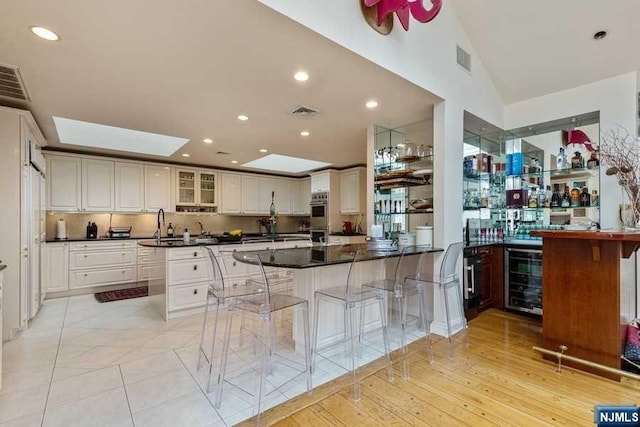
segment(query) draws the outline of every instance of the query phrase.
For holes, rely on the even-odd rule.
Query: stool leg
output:
[[[376,297],[378,301],[379,309],[382,326],[383,342],[386,359],[387,357],[388,373],[388,382],[394,382],[394,376],[389,346],[388,339],[387,326],[387,322],[385,306],[384,300],[382,295],[380,295],[378,290]]]
[[[403,296],[397,297],[397,296],[393,298],[395,298],[397,302],[399,311],[400,318],[401,332],[401,358],[402,378],[406,380],[409,378],[409,374],[408,369],[406,358],[407,354],[406,343],[406,337],[405,333],[406,329],[406,316],[405,299]]]
[[[466,346],[469,346],[470,342],[469,341],[468,324],[466,318],[464,314],[464,307],[462,289],[459,282],[456,280],[456,287],[458,291],[457,294],[457,298],[459,309],[461,315],[465,337],[464,340]]]
[[[351,366],[353,386],[352,393],[352,400],[356,402],[361,400],[360,385],[357,370],[358,372],[359,362],[355,360],[357,359],[356,344],[357,338],[354,332],[355,322],[356,320],[355,305],[352,301],[345,304],[345,316],[347,316],[347,323],[348,329],[347,336],[350,348],[351,358]]]
[[[214,405],[216,408],[220,408],[221,403],[224,380],[226,372],[231,331],[232,322],[235,309],[230,308],[228,313],[229,313],[226,325],[220,364],[219,369]],[[209,383],[207,386],[207,392],[209,392]]]
[[[214,317],[213,331],[212,332],[211,355],[209,361],[209,369],[207,385],[207,392],[209,392],[210,388],[211,377],[213,369],[213,363],[215,355],[215,348],[217,333],[217,329],[220,309],[221,307],[221,299],[216,298],[216,311]]]
[[[432,345],[432,338],[430,330],[430,323],[428,320],[428,314],[426,308],[426,303],[425,301],[426,295],[424,291],[424,287],[422,285],[418,285],[418,290],[420,301],[420,314],[423,328],[425,333],[425,337],[427,341],[427,346],[429,361],[430,365],[434,363],[434,357]]]
[[[319,313],[320,299],[316,294],[314,297],[315,303],[314,312],[313,339],[312,360],[311,362],[313,371],[315,371],[316,365],[316,357],[318,345],[317,338],[318,340],[318,323]]]
[[[365,306],[364,301],[360,300],[359,305],[360,310],[359,311],[359,323],[358,328],[359,326],[358,341],[358,355],[361,359],[362,355],[362,351],[363,347],[362,343],[364,334],[365,316]]]
[[[259,426],[263,425],[262,412],[262,403],[265,394],[266,376],[268,375],[271,364],[272,352],[272,346],[271,313],[261,313],[261,344],[260,342],[261,352],[260,371],[257,376],[258,387],[257,388],[254,396],[254,400],[256,407],[256,425]]]
[[[312,393],[311,361],[311,356],[309,324],[309,306],[306,300],[303,304],[303,326],[304,330],[305,350],[306,377],[307,385],[307,389],[308,395]]]
[[[204,337],[206,328],[209,303],[211,295],[209,291],[207,293],[207,298],[205,306],[205,310],[203,318],[203,324],[201,334],[201,338],[199,348],[199,355],[197,363],[197,370],[201,369],[201,362],[204,350]],[[210,357],[213,358],[213,353]],[[215,340],[215,335],[214,338]]]
[[[440,287],[443,297],[445,312],[446,321],[447,327],[448,343],[448,358],[451,359],[453,358],[452,339],[451,316],[449,304],[448,289],[446,285],[440,285]]]

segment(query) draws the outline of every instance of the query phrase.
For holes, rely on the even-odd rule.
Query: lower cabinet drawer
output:
[[[199,283],[199,284],[176,286],[170,287],[168,290],[168,310],[171,311],[195,307],[204,306],[206,302],[208,283]]]
[[[136,253],[134,249],[125,249],[118,251],[86,251],[70,252],[70,269],[80,268],[101,267],[99,266],[110,267],[116,265],[136,265]]]
[[[134,266],[120,268],[82,271],[71,271],[69,277],[69,287],[72,289],[95,286],[134,282],[136,281],[136,270]]]
[[[218,258],[222,272],[225,276],[243,276],[247,274],[247,264],[239,261],[233,258],[233,253],[225,252],[226,253],[221,252]]]
[[[164,263],[160,264],[152,264],[138,265],[138,281],[141,281],[153,279],[160,279],[165,277],[166,272],[166,268]]]
[[[207,281],[211,277],[208,264],[209,261],[203,258],[190,260],[180,260],[168,261],[168,286],[183,284]]]

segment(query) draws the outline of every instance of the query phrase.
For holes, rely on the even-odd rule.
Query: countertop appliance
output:
[[[482,267],[482,262],[481,257],[476,246],[471,248],[464,248],[463,253],[463,286],[464,306],[465,310],[470,310],[478,308],[480,306],[483,282]]]
[[[507,247],[505,250],[505,260],[504,264],[505,272],[505,308],[541,315],[543,314],[542,301],[542,249],[522,248],[515,248]]]
[[[110,238],[122,238],[126,239],[131,237],[131,233],[132,227],[110,227],[108,233]]]

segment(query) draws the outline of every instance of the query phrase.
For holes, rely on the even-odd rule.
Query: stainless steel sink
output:
[[[215,238],[209,237],[196,237],[195,239],[195,243],[200,244],[198,243],[207,244],[217,244],[218,242],[219,241]]]

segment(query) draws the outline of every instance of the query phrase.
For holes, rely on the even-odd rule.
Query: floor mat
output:
[[[143,286],[141,287],[137,287],[125,289],[110,291],[96,293],[94,294],[98,302],[102,303],[107,302],[129,299],[148,296],[148,286]]]

